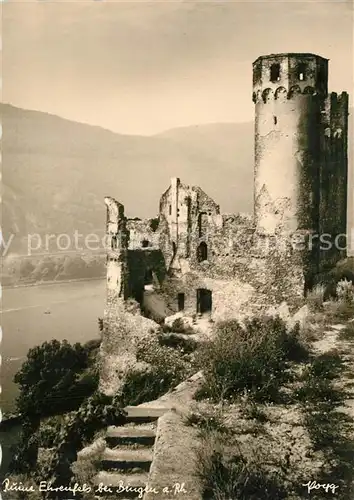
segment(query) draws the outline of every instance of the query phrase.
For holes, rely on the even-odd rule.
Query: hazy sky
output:
[[[3,19],[3,100],[19,107],[49,112],[73,120],[102,126],[117,132],[149,135],[172,127],[211,122],[241,122],[253,119],[253,104],[251,100],[252,62],[260,55],[275,52],[313,52],[330,59],[330,88],[335,91],[348,90],[353,96],[353,0],[320,2],[316,0],[301,2],[273,1],[245,2],[216,0],[212,2],[142,1],[64,1],[35,0],[29,1],[8,0],[2,3]]]

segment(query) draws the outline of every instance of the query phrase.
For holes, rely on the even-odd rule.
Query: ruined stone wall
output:
[[[172,178],[170,186],[161,197],[158,225],[151,226],[151,221],[126,220],[123,232],[129,243],[118,262],[122,262],[119,267],[116,260],[108,259],[108,273],[115,284],[120,276],[124,276],[124,297],[131,295],[141,302],[146,272],[154,271],[172,309],[179,307],[178,294],[184,294],[184,307],[186,311],[196,311],[196,294],[198,289],[206,289],[212,292],[214,310],[223,310],[222,303],[243,302],[239,296],[248,296],[258,303],[287,300],[296,301],[312,283],[325,264],[338,260],[338,252],[321,253],[315,237],[326,231],[333,235],[346,230],[347,161],[347,129],[348,95],[328,94],[328,60],[313,54],[288,54],[261,56],[253,63],[253,100],[255,104],[255,127],[254,216],[221,215],[219,206],[199,187],[185,185],[177,178]]]
[[[130,286],[131,296],[141,304],[143,299],[144,288],[149,278],[156,279],[159,284],[162,284],[165,278],[166,270],[164,258],[162,252],[159,250],[144,250],[140,249],[138,250],[129,250],[127,259],[130,279]]]
[[[127,259],[129,242],[129,232],[126,227],[126,220],[124,214],[124,206],[111,197],[106,197],[105,202],[107,209],[106,235],[107,269],[106,281],[107,285],[107,308],[114,306],[117,301],[123,301],[130,295],[129,284],[129,276]]]
[[[271,237],[256,234],[256,228],[252,217],[232,214],[220,214],[219,206],[199,188],[190,188],[178,182],[172,184],[163,196],[160,205],[160,246],[165,258],[167,274],[162,289],[166,303],[171,310],[177,312],[181,306],[180,295],[183,295],[183,310],[185,314],[194,315],[199,311],[198,300],[198,289],[207,290],[211,295],[212,306],[211,317],[217,319],[251,312],[267,304],[285,300],[293,301],[303,296],[304,287],[303,264],[298,255],[294,256],[286,240],[278,247],[279,238],[272,244]],[[171,224],[168,217],[170,211],[169,206],[172,196],[173,185],[178,187],[178,195],[173,197],[174,200],[183,200],[188,208],[188,218],[180,206],[177,220]],[[281,282],[278,277],[289,277]]]
[[[262,235],[263,241],[252,241],[244,255],[234,253],[228,250],[228,255],[224,254],[190,267],[188,271],[181,275],[168,277],[165,281],[163,287],[166,302],[171,310],[178,311],[178,294],[184,293],[184,313],[188,315],[198,314],[197,289],[208,289],[212,295],[212,303],[211,318],[216,320],[248,315],[267,309],[270,304],[274,305],[286,301],[291,305],[296,304],[303,298],[306,278],[303,266],[302,251],[298,251],[290,246],[289,242],[285,239],[281,252],[275,242],[263,240],[268,237]]]
[[[126,225],[127,229],[129,232],[129,250],[141,250],[145,251],[158,250],[159,248],[159,235],[157,231],[157,226],[155,229],[154,224],[155,220],[151,219],[140,220],[132,219],[128,219]]]
[[[174,267],[179,268],[179,260],[189,259],[191,251],[191,237],[192,227],[196,222],[201,213],[206,217],[219,214],[220,210],[218,205],[205,193],[198,187],[192,186],[192,187],[182,184],[178,178],[171,179],[171,185],[161,198],[160,203],[160,223],[159,227],[160,241],[160,247],[165,257],[167,268]]]
[[[106,227],[107,235],[107,292],[106,307],[104,313],[102,339],[100,350],[100,391],[108,395],[115,395],[123,386],[127,373],[132,370],[145,369],[137,362],[136,355],[137,341],[143,336],[150,335],[159,327],[156,323],[142,316],[140,310],[139,303],[142,299],[147,270],[154,268],[159,280],[164,281],[164,264],[163,257],[157,245],[158,236],[151,226],[151,221],[126,220],[124,213],[124,206],[112,198],[106,197],[105,201],[107,208],[107,223]],[[148,245],[142,245],[143,240],[148,240]]]
[[[348,175],[348,159],[347,155],[348,141],[348,94],[344,92],[341,94],[331,93],[326,100],[322,112],[322,141],[321,145],[322,159],[320,173],[320,215],[319,234],[324,236],[322,240],[326,239],[319,250],[320,272],[323,272],[333,267],[342,258],[346,256],[345,248],[346,240],[343,236],[339,238],[338,235],[345,235],[347,231],[347,197]],[[330,247],[327,242],[331,243]]]

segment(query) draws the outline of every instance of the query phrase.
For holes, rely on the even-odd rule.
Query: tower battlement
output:
[[[289,99],[300,94],[318,94],[326,97],[328,90],[328,60],[315,54],[303,53],[284,53],[280,54],[273,54],[259,57],[253,64],[253,102],[266,102],[273,98],[281,98],[285,97]]]
[[[256,229],[259,234],[293,233],[304,230],[320,235],[327,231],[334,238],[337,234],[346,232],[347,186],[348,93],[328,93],[328,60],[315,54],[283,53],[261,56],[253,64],[253,101],[255,105],[255,145],[254,210]],[[311,258],[315,272],[322,268],[325,261],[331,266],[341,257],[340,252],[335,248],[330,252],[313,251]]]

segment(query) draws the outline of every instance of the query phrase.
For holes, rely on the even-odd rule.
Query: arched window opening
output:
[[[270,81],[272,82],[276,82],[280,80],[280,65],[279,63],[275,63],[271,65],[270,70]]]
[[[205,242],[201,242],[199,246],[198,247],[197,254],[197,258],[198,262],[201,262],[207,260],[208,254],[207,244]]]
[[[307,65],[304,63],[299,63],[298,67],[297,68],[297,75],[299,80],[302,81],[306,80],[306,75]]]

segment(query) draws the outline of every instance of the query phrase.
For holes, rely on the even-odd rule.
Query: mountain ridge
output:
[[[125,205],[127,217],[152,217],[157,215],[160,195],[167,189],[171,177],[180,177],[184,183],[199,185],[219,203],[225,212],[247,211],[252,209],[253,149],[252,123],[219,125],[220,133],[216,133],[217,125],[191,126],[189,132],[185,133],[185,127],[149,136],[139,136],[119,134],[103,128],[75,122],[54,115],[33,110],[24,110],[8,104],[1,104],[1,111],[3,127],[2,149],[3,153],[3,233],[16,235],[17,242],[22,241],[27,234],[62,233],[77,231],[84,233],[104,231],[105,221],[104,196],[111,195]],[[236,197],[232,190],[240,184],[251,186],[248,194],[243,188]],[[242,152],[234,139],[235,129],[242,138]]]
[[[119,134],[105,128],[71,121],[53,114],[19,108],[8,104],[0,104],[3,128],[2,146],[3,160],[3,201],[2,230],[6,240],[12,233],[15,237],[10,252],[23,252],[26,248],[26,238],[30,234],[72,234],[75,230],[84,234],[103,234],[105,229],[105,215],[104,196],[112,196],[125,205],[126,216],[144,218],[157,216],[160,197],[168,186],[171,177],[179,177],[184,183],[199,186],[219,204],[223,213],[253,212],[254,123],[210,123],[173,128],[150,136]],[[350,128],[349,135],[349,165],[351,165],[352,136]]]

